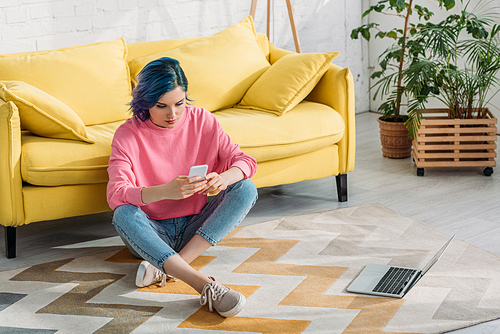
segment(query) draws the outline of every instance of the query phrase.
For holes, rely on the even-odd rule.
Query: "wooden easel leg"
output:
[[[301,49],[298,35],[294,18],[293,10],[291,0],[286,0],[287,8],[289,16],[295,47],[297,53],[301,53]],[[267,34],[268,40],[270,37],[270,20],[271,0],[267,0]],[[252,0],[251,5],[250,14],[255,20],[255,15],[257,3],[257,0]]]
[[[267,30],[266,30],[268,41],[270,38],[270,18],[271,4],[271,0],[267,0]]]
[[[291,2],[291,0],[286,0],[291,27],[295,45],[296,51],[297,53],[301,53],[301,51],[299,39],[298,35],[294,18],[293,10]]]
[[[270,37],[270,16],[271,4],[271,0],[267,0],[267,24],[266,33],[268,40]],[[257,3],[257,0],[252,0],[251,5],[250,14],[255,21],[255,15]]]
[[[257,3],[257,0],[252,0],[251,4],[250,15],[251,15],[253,19],[255,19],[255,15]]]

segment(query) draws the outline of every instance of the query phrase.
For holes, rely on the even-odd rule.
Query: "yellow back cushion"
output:
[[[200,37],[193,38],[173,39],[164,40],[150,41],[141,42],[127,43],[127,61],[130,62],[138,58],[161,52],[183,46],[194,42],[200,39]]]
[[[23,82],[15,81],[0,81],[0,97],[5,101],[9,101],[15,103],[19,111],[22,127],[37,135],[47,137],[77,140],[91,143],[95,143],[87,134],[85,126],[80,118],[71,109],[61,102],[37,88]]]
[[[126,43],[122,38],[117,40],[55,50],[36,52],[32,54],[8,55],[0,56],[0,81],[23,81],[45,92],[70,108],[81,118],[85,125],[101,124],[125,119],[129,116],[127,104],[131,101],[131,90],[130,77],[126,57]]]
[[[238,108],[254,109],[274,113],[278,115],[282,115],[293,108],[305,98],[313,89],[330,66],[332,60],[341,53],[335,52],[330,53],[321,53],[287,54],[278,60],[253,84],[243,97],[242,101],[238,104]]]
[[[247,90],[270,65],[258,41],[251,17],[247,17],[239,23],[225,29],[220,32],[208,37],[202,38],[194,42],[177,48],[135,59],[129,63],[132,77],[137,76],[143,67],[151,61],[163,57],[170,57],[178,60],[189,82],[188,95],[194,105],[213,111],[234,105],[241,99]]]
[[[137,58],[144,57],[156,53],[187,45],[205,37],[195,37],[193,38],[172,39],[166,40],[162,40],[139,42],[127,43],[127,61],[130,62]],[[267,60],[269,61],[269,41],[266,35],[262,33],[256,33],[259,44],[262,49]]]

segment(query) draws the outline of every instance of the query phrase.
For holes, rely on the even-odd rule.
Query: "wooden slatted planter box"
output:
[[[487,167],[484,171],[485,175],[491,175],[496,164],[495,159],[497,120],[489,110],[487,112],[488,117],[484,119],[449,119],[446,113],[447,109],[429,109],[424,112],[424,116],[416,138],[413,142],[413,158],[417,167],[417,174],[423,177],[424,167]]]

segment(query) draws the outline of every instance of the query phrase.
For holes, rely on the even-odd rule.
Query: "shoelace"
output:
[[[171,278],[175,280],[173,281],[178,281],[173,276],[166,274],[155,268],[156,269],[155,272],[154,281],[157,282],[161,280],[160,287],[167,284],[166,283],[167,279]]]
[[[223,296],[223,295],[230,289],[220,284],[206,284],[203,288],[200,300],[200,305],[204,305],[208,302],[209,311],[213,313],[213,309],[212,305],[213,301],[220,300]]]

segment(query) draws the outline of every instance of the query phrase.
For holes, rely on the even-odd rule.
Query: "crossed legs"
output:
[[[210,247],[212,244],[198,234],[196,234],[179,253],[168,258],[163,264],[163,270],[173,276],[185,282],[195,289],[200,294],[205,285],[212,282],[206,275],[202,274],[193,268],[190,263]]]
[[[168,219],[157,221],[150,219],[140,208],[130,205],[123,205],[115,209],[113,220],[115,227],[125,243],[134,255],[144,259],[157,268],[187,283],[200,293],[205,285],[213,281],[208,277],[200,273],[190,266],[190,263],[210,247],[218,243],[240,223],[255,203],[258,194],[252,180],[246,179],[233,184],[209,202],[198,215]]]

